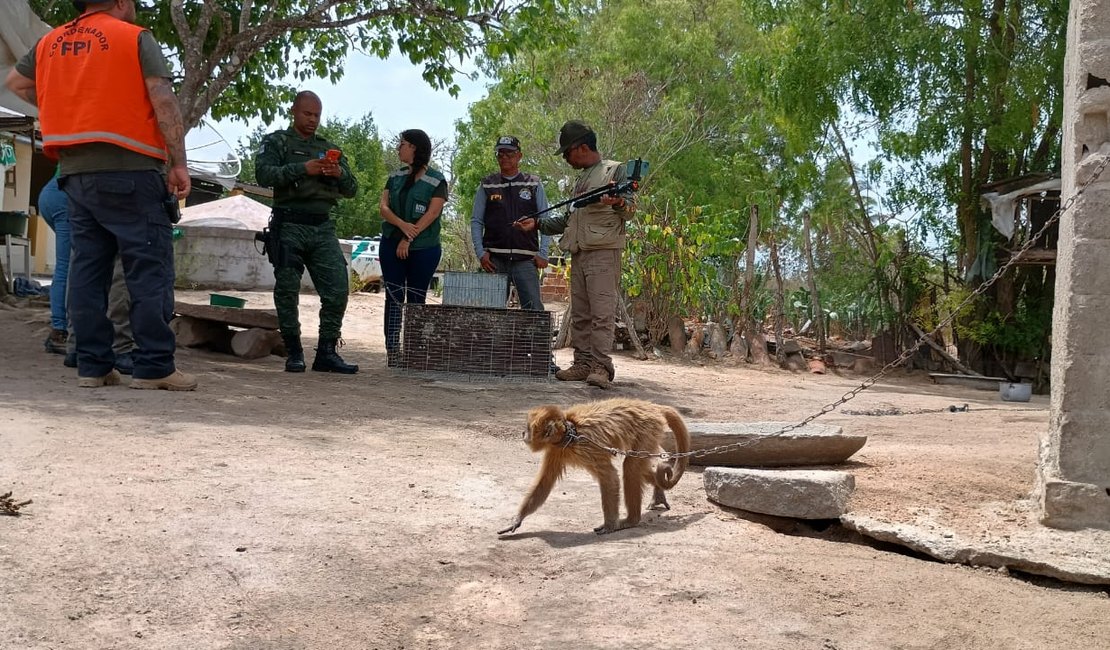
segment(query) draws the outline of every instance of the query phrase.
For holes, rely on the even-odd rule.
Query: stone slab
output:
[[[903,546],[941,561],[1025,572],[1075,583],[1110,586],[1110,532],[1093,530],[1063,531],[1037,525],[1031,506],[1027,506],[1026,517],[999,521],[978,531],[955,531],[929,517],[918,517],[912,522],[895,522],[861,513],[847,513],[840,518],[843,525],[870,538]]]
[[[868,436],[844,434],[839,426],[810,424],[783,434],[776,433],[792,423],[780,422],[727,423],[713,422],[688,422],[691,439],[691,449],[697,451],[732,445],[737,447],[717,452],[691,457],[690,464],[735,467],[771,467],[838,464],[844,462],[863,447]],[[669,442],[669,450],[673,451],[673,442]]]
[[[951,385],[955,385],[978,390],[998,391],[1000,382],[1008,382],[1008,379],[1000,377],[991,377],[944,373],[929,373],[930,378],[935,384]]]
[[[771,470],[709,467],[704,471],[703,480],[707,496],[710,500],[723,505],[761,514],[802,519],[836,519],[845,513],[848,501],[854,490],[854,476],[845,472],[822,470]]]
[[[191,317],[218,322],[237,327],[248,328],[278,329],[278,323],[276,311],[263,309],[247,309],[187,303],[180,301],[175,301],[174,312],[179,315]]]

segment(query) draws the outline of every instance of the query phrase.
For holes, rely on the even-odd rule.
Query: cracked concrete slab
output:
[[[847,513],[840,518],[843,525],[870,538],[902,546],[945,562],[1012,570],[1077,583],[1095,585],[1110,585],[1110,531],[1090,529],[1068,531],[1045,527],[1037,521],[1035,504],[1031,501],[1020,501],[1014,503],[994,504],[984,512],[983,525],[974,530],[958,530],[945,525],[943,512],[918,511],[911,521],[896,521],[854,512]]]

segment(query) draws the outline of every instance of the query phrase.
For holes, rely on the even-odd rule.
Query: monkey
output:
[[[540,406],[529,411],[523,441],[534,452],[544,451],[541,469],[512,523],[497,534],[502,535],[516,531],[524,519],[543,504],[557,481],[569,466],[583,468],[597,480],[600,488],[604,522],[593,531],[600,535],[639,525],[641,515],[641,501],[645,485],[651,484],[654,489],[652,508],[671,509],[664,493],[676,485],[687,467],[688,459],[684,455],[663,463],[657,459],[625,456],[622,468],[627,518],[619,519],[620,482],[610,454],[600,446],[629,451],[658,453],[667,427],[674,433],[677,452],[689,452],[690,438],[684,421],[675,409],[640,400],[616,398],[573,406],[565,411],[554,405]]]

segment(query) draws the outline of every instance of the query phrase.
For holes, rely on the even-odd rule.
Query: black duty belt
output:
[[[283,223],[306,225],[321,225],[330,219],[330,213],[313,213],[283,208],[273,208],[273,217]]]

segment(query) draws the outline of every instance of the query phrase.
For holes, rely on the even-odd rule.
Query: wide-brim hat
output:
[[[568,149],[580,143],[590,135],[594,133],[592,129],[584,123],[579,121],[572,120],[565,123],[560,130],[558,141],[558,149],[553,153],[556,155],[562,155]]]

